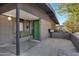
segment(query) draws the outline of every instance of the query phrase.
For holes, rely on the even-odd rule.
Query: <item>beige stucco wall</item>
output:
[[[24,31],[25,31],[29,32],[29,28],[27,28],[27,25],[29,27],[29,21],[25,21],[27,20],[23,21],[23,23],[24,27],[23,25]]]
[[[40,22],[40,39],[43,40],[48,38],[49,36],[48,29],[51,29],[51,23],[49,21],[41,19]]]
[[[56,24],[53,20],[50,19],[47,21],[51,23],[51,29],[53,29],[54,31],[55,27],[55,23]]]
[[[49,35],[48,29],[56,30],[55,29],[55,24],[52,20],[48,19],[47,20],[41,19],[40,22],[40,38],[41,40],[46,39],[48,38],[50,34]]]
[[[24,20],[22,21],[23,25],[23,31],[28,32],[30,34],[32,34],[32,26],[33,20],[29,21],[30,20]],[[28,29],[27,27],[28,25]]]
[[[54,22],[52,21],[51,20],[49,16],[47,15],[45,11],[33,4],[20,4],[20,8],[26,11],[27,12],[28,12],[34,15],[39,17],[40,19],[40,37],[41,41],[43,39],[49,38],[47,37],[49,36],[48,29],[52,28],[53,30],[54,26]],[[15,28],[16,25],[14,17],[12,21],[8,21],[7,17],[5,16],[1,16],[0,14],[0,44],[4,44],[8,43],[6,44],[13,43],[15,40],[16,26]],[[49,22],[49,20],[50,20],[50,21]],[[26,27],[26,26],[25,25],[25,27]]]
[[[15,39],[15,32],[17,32],[13,29],[15,29],[15,22],[14,24],[15,19],[11,19],[14,21],[9,21],[6,16],[1,16],[0,14],[0,44],[7,44],[12,43]]]
[[[34,15],[45,20],[47,19],[51,19],[50,18],[46,12],[35,4],[31,3],[33,4],[27,4],[29,3],[25,4],[19,4],[20,8],[21,9]]]
[[[55,25],[55,24],[50,18],[47,13],[36,5],[34,4],[21,4],[19,5],[21,9],[34,15],[40,18],[40,38],[41,40],[47,38],[48,38],[49,35],[48,30],[50,28],[54,29]]]

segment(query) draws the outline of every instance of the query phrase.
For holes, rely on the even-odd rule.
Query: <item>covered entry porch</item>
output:
[[[40,36],[39,32],[40,30],[40,21],[39,17],[36,16],[30,13],[28,13],[28,12],[21,9],[19,9],[19,35],[20,39],[24,40],[22,39],[25,38],[26,38],[26,40],[32,39],[39,40]],[[8,17],[6,18],[10,18],[12,19],[10,20],[8,19],[9,22],[11,22],[10,26],[11,24],[14,26],[11,26],[13,28],[9,30],[13,30],[15,33],[16,29],[15,26],[16,28],[15,24],[16,22],[14,21],[16,20],[11,18],[17,18],[16,17],[16,9],[14,9],[7,12],[3,13],[2,14],[2,15]]]
[[[4,50],[0,52],[4,54],[8,53],[6,52],[11,53],[15,55],[19,55],[20,53],[22,50],[22,49],[26,49],[26,50],[32,47],[33,45],[34,47],[37,43],[37,42],[33,40],[39,40],[40,37],[38,36],[40,36],[39,31],[40,27],[39,29],[40,20],[39,17],[36,16],[28,12],[21,9],[20,8],[18,4],[7,4],[3,5],[1,10],[0,11],[0,46],[1,50]],[[20,44],[24,42],[25,42],[24,44]],[[20,52],[20,48],[21,50]],[[24,48],[25,47],[27,48]]]
[[[48,29],[50,29],[51,27],[51,23],[53,27],[52,26],[53,30],[54,28],[55,23],[58,23],[54,14],[49,7],[45,4],[1,4],[0,13],[0,41],[1,39],[0,44],[1,47],[7,49],[4,47],[8,47],[8,51],[10,48],[10,44],[13,50],[14,52],[15,50],[16,55],[20,55],[20,50],[22,45],[23,46],[23,44],[24,44],[25,44],[26,45],[21,49],[25,49],[25,47],[26,46],[30,45],[29,46],[32,44],[29,42],[37,42],[39,40],[45,39],[49,37]],[[25,43],[22,44],[21,43],[22,42],[27,42],[28,40],[29,44],[26,44]],[[33,43],[31,47],[36,45],[37,44],[33,45]],[[10,50],[11,52],[13,51],[11,50]],[[43,8],[40,7],[42,6]],[[15,47],[12,47],[13,46]]]

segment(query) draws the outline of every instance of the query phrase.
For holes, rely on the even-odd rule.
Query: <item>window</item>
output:
[[[19,30],[22,31],[23,31],[23,23],[21,21],[19,24]]]

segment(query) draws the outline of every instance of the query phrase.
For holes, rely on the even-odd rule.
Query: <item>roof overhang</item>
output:
[[[0,14],[5,13],[3,12],[7,12],[11,10],[16,9],[16,3],[0,3]]]
[[[45,3],[38,3],[36,5],[38,6],[45,11],[56,24],[59,24],[59,23],[56,17],[55,13],[53,9],[50,5],[50,4],[45,4]],[[6,3],[0,3],[0,7],[2,10],[0,10],[0,14],[3,13],[4,11],[8,11],[16,8],[16,4],[11,4],[11,3],[6,4]],[[8,7],[6,10],[5,7]],[[2,7],[1,6],[4,6],[4,8]],[[9,7],[8,6],[9,6]]]
[[[37,4],[40,8],[44,10],[50,17],[56,24],[60,24],[59,23],[56,17],[55,12],[53,9],[50,4],[40,3],[38,4]]]
[[[23,10],[21,9],[19,9],[19,18],[25,20],[39,20],[39,17],[36,16]],[[16,18],[16,9],[14,9],[7,12],[1,14],[3,15],[6,16],[8,16]]]

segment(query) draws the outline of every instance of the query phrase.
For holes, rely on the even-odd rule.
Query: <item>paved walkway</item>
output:
[[[16,54],[16,45],[15,44],[11,44],[3,47],[0,47],[0,56],[15,56]],[[41,42],[34,40],[26,40],[22,42],[20,42],[20,53],[24,53],[26,51],[35,46],[39,43]]]
[[[68,52],[69,54],[71,50],[71,52],[77,52],[75,48],[70,40],[62,39],[52,38],[48,38],[50,39],[43,40],[42,42],[30,41],[25,41],[22,43],[20,43],[21,51],[21,55],[26,56],[57,56],[58,52],[57,53],[58,49],[66,50],[64,51],[70,51]],[[10,45],[5,47],[0,47],[0,55],[2,56],[3,54],[3,56],[7,55],[7,56],[11,55],[15,55],[16,49],[15,51],[16,46],[14,45]]]
[[[54,38],[50,39],[51,38],[48,39],[41,42],[41,43],[34,47],[30,49],[21,55],[35,56],[57,56],[57,52],[58,54],[57,50],[60,49],[67,51],[76,52],[77,52],[75,48],[70,40],[62,39],[58,39]]]

